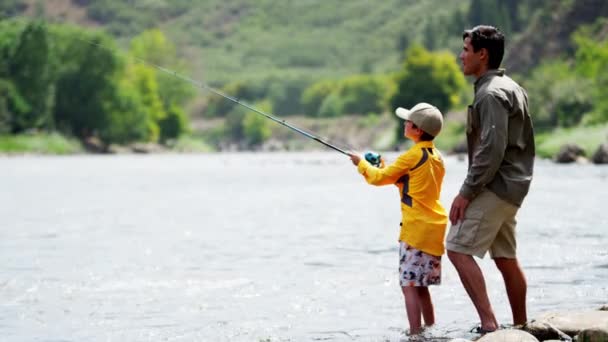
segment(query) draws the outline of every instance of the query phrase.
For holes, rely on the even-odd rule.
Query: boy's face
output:
[[[423,131],[419,128],[414,125],[410,120],[405,120],[404,123],[404,137],[408,138],[414,141],[418,141]]]

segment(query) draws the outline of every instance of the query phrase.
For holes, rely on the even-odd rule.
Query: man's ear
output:
[[[489,56],[488,51],[486,48],[482,48],[479,50],[479,54],[480,60],[484,61],[488,61],[489,60]]]

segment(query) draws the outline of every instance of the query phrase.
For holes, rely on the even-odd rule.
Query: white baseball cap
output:
[[[396,115],[404,120],[408,120],[415,124],[419,128],[425,132],[435,137],[440,133],[443,123],[443,116],[439,109],[432,105],[423,102],[417,104],[410,109],[399,107],[395,110]]]

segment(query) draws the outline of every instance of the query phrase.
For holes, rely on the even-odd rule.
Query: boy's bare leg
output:
[[[424,319],[425,326],[432,326],[435,322],[434,310],[430,294],[428,287],[416,287],[417,291],[423,319]]]
[[[502,274],[505,284],[506,289],[512,312],[514,325],[522,325],[527,322],[526,303],[526,299],[527,285],[525,276],[519,264],[517,259],[495,258],[494,260],[497,267]]]
[[[471,255],[468,255],[452,251],[448,251],[448,257],[455,267],[458,273],[462,283],[473,303],[477,311],[481,321],[481,328],[487,331],[493,331],[498,328],[498,324],[494,314],[488,297],[484,278],[481,270]]]
[[[416,287],[409,287],[405,286],[401,288],[404,295],[406,311],[409,324],[410,328],[410,334],[413,335],[418,334],[422,331],[421,322],[421,308]]]

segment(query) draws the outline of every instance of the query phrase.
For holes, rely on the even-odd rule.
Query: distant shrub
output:
[[[177,106],[171,106],[165,115],[167,116],[159,121],[160,133],[160,141],[165,143],[169,140],[173,140],[178,138],[185,133],[188,133],[190,129],[189,126],[189,120],[186,114],[183,109]]]
[[[301,97],[301,102],[303,106],[305,113],[309,115],[318,116],[320,112],[320,109],[324,101],[328,96],[328,95],[337,90],[339,86],[337,81],[333,80],[323,80],[313,84],[306,89],[303,93]]]

